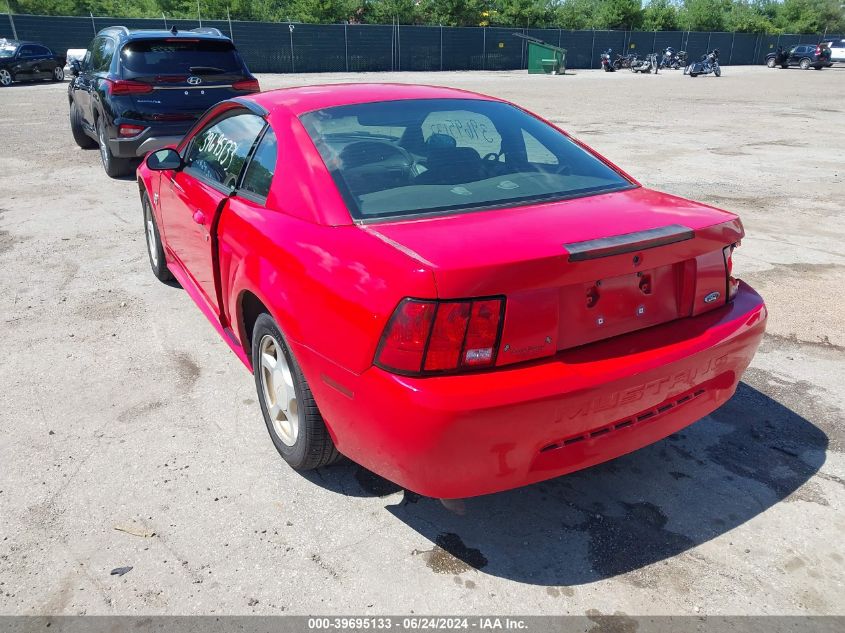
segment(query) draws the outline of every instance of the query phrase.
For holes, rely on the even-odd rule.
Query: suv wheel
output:
[[[767,61],[767,67],[770,68],[774,68],[776,64],[775,63],[775,59],[773,58],[769,58]]]
[[[82,126],[81,113],[75,102],[71,102],[69,116],[72,135],[77,145],[83,149],[91,149],[97,146],[97,143],[87,135]]]
[[[63,67],[57,65],[53,70],[52,77],[52,81],[59,82],[64,81],[65,77]]]
[[[0,69],[0,86],[7,87],[11,85],[13,81],[12,75],[10,73],[7,69]]]
[[[115,157],[109,148],[105,125],[101,119],[97,119],[97,131],[100,154],[104,169],[108,176],[115,178],[125,176],[131,173],[131,159],[119,158]]]
[[[810,60],[807,58],[805,58],[801,60],[799,65],[802,70],[806,70],[810,68],[810,64],[811,64]]]

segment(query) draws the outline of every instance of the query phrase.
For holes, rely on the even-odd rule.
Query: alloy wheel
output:
[[[56,66],[53,72],[53,76],[56,81],[63,81],[64,79],[64,72],[62,67],[58,66]]]
[[[145,219],[147,238],[148,253],[153,267],[158,267],[157,242],[154,221],[149,203],[146,203],[144,208],[145,214]]]
[[[268,334],[261,339],[259,347],[260,353],[260,378],[265,407],[276,434],[286,446],[293,446],[296,442],[299,432],[299,409],[292,373],[281,344],[272,336]]]
[[[109,160],[107,140],[106,139],[104,127],[101,122],[98,126],[98,135],[100,150],[101,158],[104,165],[108,165]]]
[[[0,85],[7,86],[11,85],[12,81],[12,77],[8,70],[2,69],[0,72]]]

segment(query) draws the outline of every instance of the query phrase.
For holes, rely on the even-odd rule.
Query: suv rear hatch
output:
[[[149,91],[133,90],[131,95],[141,119],[151,121],[192,121],[197,119],[212,105],[229,98],[258,90],[257,81],[252,77],[231,41],[220,39],[175,37],[171,38],[141,39],[128,42],[121,51],[122,79],[149,85]]]
[[[732,247],[744,233],[737,217],[727,212],[643,188],[534,206],[450,215],[433,218],[365,225],[363,229],[398,247],[432,269],[439,300],[481,297],[505,297],[505,313],[496,365],[503,365],[551,355],[555,352],[723,307],[730,291],[728,281]]]

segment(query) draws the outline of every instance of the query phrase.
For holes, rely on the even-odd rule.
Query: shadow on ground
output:
[[[797,413],[742,382],[734,398],[712,415],[654,445],[599,466],[517,490],[464,500],[450,510],[438,501],[406,491],[400,501],[386,509],[432,542],[432,549],[416,553],[434,572],[458,574],[473,569],[520,582],[547,586],[578,585],[632,572],[673,557],[736,528],[798,491],[824,463],[828,439],[822,431]],[[349,462],[308,475],[317,484],[344,494],[367,496],[387,496],[401,488]],[[798,492],[803,500],[824,503],[809,490]]]

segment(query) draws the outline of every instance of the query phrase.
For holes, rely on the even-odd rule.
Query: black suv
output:
[[[178,142],[198,118],[211,106],[225,99],[259,91],[258,81],[250,73],[231,40],[214,28],[203,28],[186,31],[131,30],[125,27],[109,27],[99,32],[90,45],[83,60],[71,62],[72,80],[69,87],[70,123],[74,140],[82,148],[99,147],[104,169],[110,177],[129,175],[136,164],[136,159],[153,150]]]
[[[831,50],[825,45],[800,44],[787,47],[778,47],[777,51],[770,53],[766,56],[766,63],[769,68],[781,67],[785,69],[791,66],[798,66],[803,69],[813,68],[817,70],[831,65]]]

